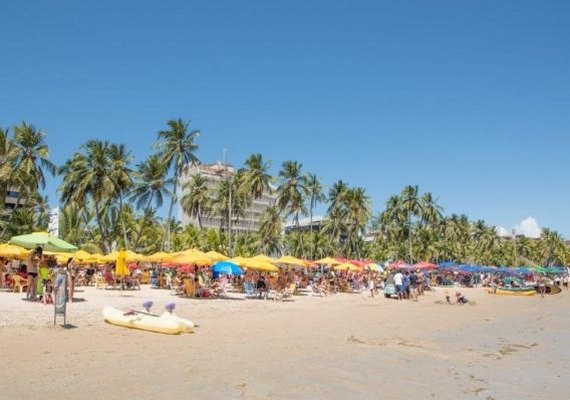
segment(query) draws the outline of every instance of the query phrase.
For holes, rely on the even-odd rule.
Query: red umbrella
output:
[[[413,264],[413,268],[418,269],[435,269],[438,267],[435,264],[427,262],[420,262],[414,265]]]

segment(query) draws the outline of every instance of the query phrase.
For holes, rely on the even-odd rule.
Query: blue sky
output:
[[[564,1],[297,1],[200,2],[186,1],[53,1],[6,2],[2,8],[0,87],[0,126],[7,127],[24,120],[46,131],[54,162],[61,164],[87,139],[98,138],[127,144],[139,162],[147,156],[157,133],[169,118],[191,119],[193,127],[201,130],[199,157],[204,163],[218,160],[226,147],[232,164],[241,164],[250,153],[260,152],[274,163],[274,173],[285,159],[300,160],[307,171],[315,172],[328,186],[338,178],[366,188],[379,211],[388,197],[408,184],[418,184],[422,190],[433,192],[448,213],[463,213],[509,229],[530,216],[570,238],[568,149],[570,145],[570,23],[570,2]],[[55,205],[57,179],[51,179],[46,191]]]

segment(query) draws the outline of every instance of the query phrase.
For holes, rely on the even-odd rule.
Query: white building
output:
[[[193,176],[199,174],[205,178],[210,186],[214,191],[216,187],[221,181],[231,179],[235,172],[235,170],[232,166],[219,162],[211,164],[191,163],[186,166],[181,176],[181,182],[180,187],[183,188],[185,183],[189,181]],[[259,200],[254,200],[249,208],[246,212],[244,217],[238,219],[234,217],[232,219],[232,231],[243,232],[257,231],[259,227],[261,215],[267,208],[275,203],[276,195],[273,193],[264,193]],[[203,228],[219,228],[222,221],[222,217],[218,215],[202,215],[201,220]],[[179,206],[179,218],[183,226],[190,223],[198,227],[198,222],[197,218],[187,215]],[[180,189],[180,199],[185,193]],[[221,228],[226,230],[226,225]]]

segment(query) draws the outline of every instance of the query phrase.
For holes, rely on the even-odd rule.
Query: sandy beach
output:
[[[0,351],[4,364],[0,388],[3,398],[50,399],[200,398],[217,399],[239,398],[256,399],[367,399],[371,398],[458,399],[535,399],[564,396],[570,374],[569,320],[567,316],[568,291],[554,296],[525,298],[492,296],[479,289],[462,289],[474,305],[442,305],[445,290],[438,288],[422,297],[419,302],[400,302],[379,297],[370,298],[365,294],[337,294],[329,297],[295,296],[294,301],[280,302],[244,299],[241,294],[231,294],[232,299],[198,300],[177,298],[165,290],[153,290],[145,286],[139,291],[97,290],[93,287],[79,288],[75,296],[85,300],[68,306],[70,329],[53,325],[53,307],[25,302],[19,293],[0,292]],[[200,326],[194,334],[169,336],[115,327],[104,322],[100,311],[106,305],[139,308],[146,299],[152,299],[160,311],[166,302],[176,301],[178,314],[196,321]]]

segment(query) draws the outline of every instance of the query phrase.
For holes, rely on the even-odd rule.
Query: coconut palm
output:
[[[185,193],[181,200],[181,206],[183,211],[188,215],[192,217],[197,218],[200,229],[202,229],[202,216],[209,213],[209,209],[212,195],[207,180],[202,175],[198,174],[192,177],[190,181],[186,182],[183,186],[183,190]]]
[[[352,254],[353,254],[360,258],[361,256],[360,246],[358,245],[360,237],[364,233],[364,229],[368,223],[371,216],[371,204],[370,199],[366,194],[365,188],[356,188],[348,189],[343,197],[343,207],[345,210],[345,219],[347,220],[348,230],[348,242],[351,247]]]
[[[151,155],[143,162],[138,164],[136,170],[133,175],[135,178],[134,188],[131,194],[131,199],[135,201],[136,208],[143,211],[143,218],[138,228],[136,237],[133,244],[136,250],[140,244],[145,229],[150,221],[152,207],[159,208],[162,206],[165,197],[169,196],[170,192],[168,188],[172,185],[173,179],[167,177],[167,172],[166,165],[158,155]]]
[[[162,247],[168,250],[169,246],[170,224],[174,207],[177,200],[177,193],[180,177],[185,166],[189,163],[199,161],[195,153],[198,149],[198,145],[194,141],[200,134],[199,130],[195,130],[189,131],[190,121],[184,121],[180,119],[167,121],[168,129],[158,132],[158,139],[156,146],[159,151],[159,155],[164,161],[168,169],[173,169],[173,189],[167,218],[165,224],[165,230]]]
[[[280,210],[275,206],[269,206],[262,214],[260,219],[259,236],[260,252],[268,254],[273,254],[281,251],[281,243],[282,221]]]
[[[282,164],[282,168],[279,172],[279,179],[280,183],[277,189],[277,205],[281,212],[285,212],[287,216],[294,216],[295,223],[299,228],[299,216],[306,214],[305,200],[308,194],[306,183],[306,176],[301,173],[302,164],[295,161],[286,161]]]
[[[104,251],[110,250],[112,245],[110,236],[103,222],[105,210],[115,190],[115,184],[111,178],[112,174],[110,170],[110,145],[108,141],[90,140],[81,147],[81,152],[77,152],[61,167],[60,172],[63,177],[63,182],[59,189],[60,197],[64,206],[74,203],[82,207],[86,207],[90,201],[95,209],[96,220],[100,235],[100,248]]]
[[[19,192],[19,196],[14,209],[18,208],[22,199],[27,199],[33,194],[37,192],[39,188],[45,189],[45,184],[46,172],[53,176],[56,172],[56,167],[49,159],[49,148],[45,141],[45,133],[37,129],[32,125],[22,122],[22,124],[14,127],[14,137],[12,141],[16,151],[11,181],[14,183]]]
[[[124,200],[126,194],[129,193],[133,185],[132,176],[131,178],[132,170],[130,164],[134,158],[124,145],[120,144],[121,145],[110,144],[109,148],[110,170],[110,179],[113,183],[114,187],[113,197],[117,198],[119,203],[119,218],[123,237],[124,245],[127,250],[129,249],[129,244],[127,236],[127,229],[125,224],[123,212]]]
[[[310,230],[313,231],[313,212],[317,204],[324,202],[326,199],[321,182],[315,174],[308,173],[306,176],[306,186],[309,197],[309,206],[310,226]]]
[[[273,182],[273,178],[269,173],[269,169],[271,165],[271,162],[265,162],[261,154],[251,154],[245,162],[245,166],[244,187],[248,188],[254,200],[259,200],[264,193],[269,193],[272,191],[271,184]]]

